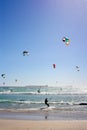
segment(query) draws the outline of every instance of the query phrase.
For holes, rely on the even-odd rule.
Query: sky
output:
[[[5,85],[17,85],[21,86],[30,85],[39,85],[60,86],[64,86],[71,85],[77,87],[87,87],[87,45],[86,41],[87,35],[87,0],[0,0],[0,74],[5,74],[5,78],[0,77],[0,87],[5,81]],[[63,37],[66,37],[70,39],[70,43],[67,47],[62,40]],[[22,52],[26,50],[30,52],[28,56],[23,56]],[[80,71],[76,71],[76,66],[79,66]],[[56,69],[53,68],[53,64],[56,64]],[[14,80],[17,79],[17,82]]]

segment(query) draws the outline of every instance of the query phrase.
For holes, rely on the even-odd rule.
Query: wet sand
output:
[[[87,111],[59,111],[61,110],[57,111],[59,110],[55,111],[57,110],[53,111],[49,111],[45,110],[47,111],[41,110],[37,111],[33,110],[34,111],[27,110],[23,111],[25,110],[19,110],[21,111],[16,110],[12,110],[6,109],[8,110],[0,110],[0,119],[10,119],[8,120],[12,119],[17,120],[15,119],[20,120],[38,120],[36,121],[41,120],[87,120]]]
[[[53,120],[49,121],[51,120],[46,121],[48,120],[42,121],[44,120],[40,121],[36,121],[24,120],[12,120],[0,119],[0,129],[3,130],[87,130],[87,122],[86,120],[82,121],[84,120],[76,121],[77,120],[69,121],[70,120],[64,121],[65,120],[61,121],[51,121]]]

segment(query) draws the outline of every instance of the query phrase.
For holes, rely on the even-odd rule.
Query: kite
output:
[[[17,82],[17,79],[15,79],[15,82]]]
[[[53,64],[53,68],[55,69],[56,68],[56,64]]]
[[[28,57],[29,53],[28,51],[23,51],[23,56],[26,56],[27,55]]]
[[[1,74],[2,77],[5,78],[5,74]]]
[[[79,66],[76,66],[76,70],[79,71],[80,71]]]
[[[3,82],[3,85],[5,85],[5,82]]]
[[[62,40],[65,44],[66,45],[68,46],[70,43],[70,39],[69,39],[65,37],[63,37]]]

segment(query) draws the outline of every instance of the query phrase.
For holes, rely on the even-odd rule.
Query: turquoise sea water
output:
[[[87,103],[87,88],[75,88],[71,86],[62,87],[58,87],[40,86],[29,86],[21,87],[5,86],[1,86],[0,89],[0,109],[3,110],[14,110],[18,111],[23,110],[23,111],[28,110],[39,110],[47,108],[47,107],[44,102],[45,98],[48,98],[48,101],[50,105],[49,110],[53,110],[68,111],[87,111],[87,105],[78,105],[81,103]],[[37,91],[40,90],[39,92]]]

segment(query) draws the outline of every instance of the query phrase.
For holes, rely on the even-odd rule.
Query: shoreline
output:
[[[27,112],[20,111],[20,112],[5,110],[0,110],[0,129],[3,130],[87,130],[87,112],[79,112],[75,111],[77,112],[69,111],[46,111],[48,110],[44,111],[43,110],[41,111],[25,111]]]
[[[51,120],[47,121],[34,121],[30,120],[32,121],[28,120],[30,121],[26,120],[12,120],[0,119],[0,129],[3,130],[87,130],[87,120],[85,121],[81,120],[81,121],[72,120],[74,121],[65,120],[67,121],[61,120],[63,121],[49,121]]]
[[[87,111],[64,111],[56,110],[58,111],[53,111],[49,110],[51,111],[45,110],[46,111],[40,110],[36,111],[34,110],[33,110],[29,111],[31,110],[21,111],[11,111],[7,109],[8,110],[0,110],[0,119],[5,119],[12,120],[10,119],[17,120],[31,120],[35,121],[34,120],[38,121],[40,120],[44,121],[45,120],[49,121],[50,120],[56,120],[54,121],[59,120],[72,120],[70,121],[77,120],[87,120]]]

